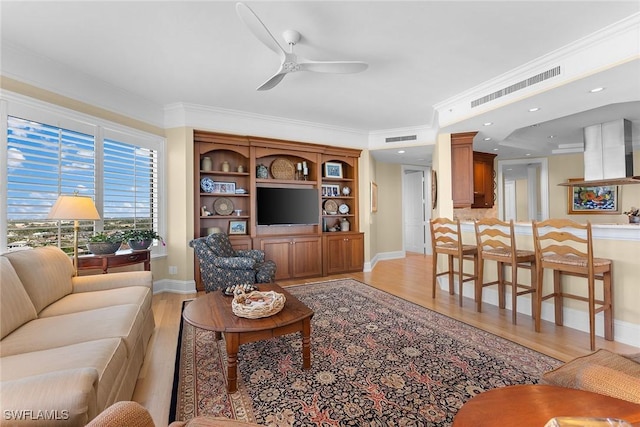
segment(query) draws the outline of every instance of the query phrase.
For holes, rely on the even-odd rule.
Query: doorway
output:
[[[405,252],[413,252],[422,254],[426,254],[430,253],[430,237],[427,231],[427,223],[431,216],[429,195],[426,189],[431,187],[430,178],[431,180],[430,168],[426,167],[403,165],[402,170],[403,175],[402,184],[403,239]]]
[[[498,219],[526,222],[534,220],[544,220],[549,218],[548,166],[548,160],[545,158],[533,159],[498,160]]]

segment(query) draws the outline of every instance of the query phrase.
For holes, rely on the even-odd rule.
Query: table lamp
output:
[[[100,218],[92,199],[86,196],[79,196],[77,193],[73,195],[60,195],[48,214],[48,219],[61,220],[74,220],[74,268],[76,277],[78,273],[78,240],[79,220],[99,220]]]

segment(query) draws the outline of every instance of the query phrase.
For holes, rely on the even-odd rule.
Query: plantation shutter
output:
[[[57,245],[67,252],[73,252],[73,221],[55,221],[47,220],[48,212],[60,194],[77,194],[96,198],[95,140],[93,135],[10,116],[7,121],[8,128],[7,137],[7,244],[10,249],[23,246]],[[80,221],[80,243],[93,233],[94,221]]]
[[[159,222],[158,151],[147,147],[120,142],[110,138],[105,138],[103,150],[104,154],[103,189],[103,217],[105,230],[117,229],[122,230],[132,228],[140,229],[159,230]]]

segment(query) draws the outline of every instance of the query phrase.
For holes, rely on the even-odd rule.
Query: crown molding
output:
[[[551,88],[559,86],[579,78],[640,57],[638,42],[640,38],[640,13],[636,13],[620,21],[527,63],[434,105],[438,115],[440,127],[448,126],[491,110]],[[559,65],[562,71],[558,76],[514,92],[475,108],[471,109],[471,101],[521,81]]]

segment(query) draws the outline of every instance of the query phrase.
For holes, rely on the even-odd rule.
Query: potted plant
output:
[[[120,247],[123,241],[123,237],[122,233],[117,231],[112,233],[100,232],[92,236],[88,240],[87,247],[90,252],[96,255],[114,254]]]
[[[153,242],[153,240],[159,240],[164,246],[164,240],[156,231],[148,229],[132,229],[124,232],[124,237],[128,242],[129,247],[133,250],[145,250],[149,248]]]
[[[627,212],[622,212],[629,217],[629,223],[640,223],[640,209],[632,206]]]

